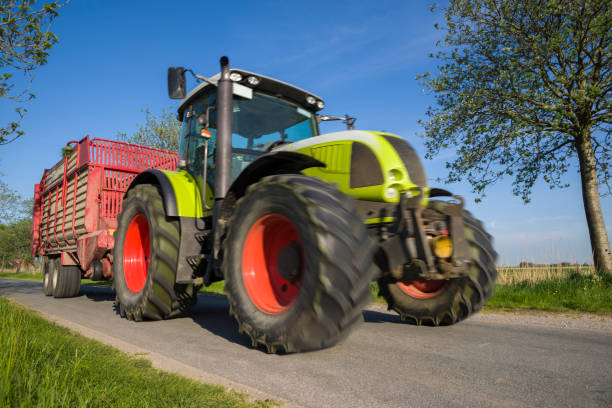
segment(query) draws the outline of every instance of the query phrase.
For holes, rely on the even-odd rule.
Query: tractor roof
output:
[[[322,110],[315,104],[308,104],[305,99],[309,96],[313,96],[318,102],[323,100],[316,95],[287,83],[255,73],[239,69],[231,68],[230,73],[235,72],[241,74],[243,79],[239,83],[252,89],[258,91],[268,94],[280,97],[295,103],[312,112],[316,112]],[[183,111],[192,101],[205,92],[213,86],[207,82],[203,82],[189,92],[180,104],[178,108],[179,118],[182,118]],[[259,85],[251,86],[246,79],[250,76],[254,76],[260,79]],[[210,79],[217,82],[220,78],[220,72]]]

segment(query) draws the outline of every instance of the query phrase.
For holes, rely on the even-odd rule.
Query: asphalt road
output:
[[[251,346],[248,337],[238,334],[237,325],[228,314],[228,304],[223,296],[201,295],[197,306],[188,316],[167,321],[134,323],[120,317],[113,306],[113,291],[108,287],[83,286],[79,298],[55,299],[43,296],[40,282],[20,280],[0,279],[0,294],[32,308],[150,351],[189,366],[306,407],[612,407],[612,331],[609,326],[584,327],[552,321],[550,325],[522,323],[520,318],[497,318],[493,315],[480,315],[454,326],[433,328],[413,326],[400,321],[396,316],[376,309],[363,311],[365,322],[341,344],[327,350],[291,355],[270,355]]]

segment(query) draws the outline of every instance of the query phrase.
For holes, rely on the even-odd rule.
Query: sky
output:
[[[428,57],[444,34],[433,25],[444,21],[441,11],[429,12],[429,1],[271,1],[162,1],[74,0],[61,10],[51,29],[60,40],[50,51],[48,64],[36,70],[32,91],[37,98],[27,103],[28,113],[21,125],[26,135],[0,149],[0,169],[2,180],[24,197],[31,197],[44,169],[52,167],[60,158],[60,148],[69,141],[88,136],[115,139],[118,132],[133,133],[144,120],[144,108],[158,114],[165,108],[177,109],[178,101],[167,99],[166,70],[171,66],[185,66],[204,76],[212,76],[219,71],[219,57],[228,55],[232,67],[241,68],[285,81],[322,97],[326,104],[323,114],[340,115],[349,114],[357,118],[356,129],[386,131],[403,136],[423,158],[425,150],[418,119],[425,119],[426,106],[435,105],[435,100],[414,77],[425,72],[436,73],[438,62]],[[468,182],[447,185],[435,180],[445,176],[444,162],[453,158],[455,152],[450,150],[431,160],[422,159],[431,186],[442,187],[465,197],[467,210],[483,221],[494,238],[500,265],[514,265],[521,261],[544,263],[555,262],[592,262],[577,166],[565,177],[570,188],[552,190],[541,180],[535,185],[529,205],[512,194],[511,179],[503,180],[486,191],[486,197],[478,204]],[[14,120],[13,105],[0,99],[0,123]],[[612,199],[608,196],[600,200],[611,237]],[[345,129],[342,125],[327,122],[320,127],[323,133]]]

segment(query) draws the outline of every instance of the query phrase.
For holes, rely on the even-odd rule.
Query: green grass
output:
[[[203,286],[200,290],[200,292],[211,293],[219,294],[224,295],[224,281],[217,281],[206,287]]]
[[[26,279],[33,280],[37,280],[42,281],[43,277],[42,273],[34,272],[36,273],[22,273],[8,272],[4,271],[6,272],[0,272],[0,278]]]
[[[607,315],[612,314],[612,275],[600,274],[584,275],[577,273],[571,273],[566,276],[550,277],[534,281],[526,280],[504,285],[496,284],[493,297],[486,303],[486,309],[492,311],[496,309],[523,309],[562,312],[584,312]]]
[[[176,375],[167,373],[153,368],[148,360],[129,356],[93,340],[81,336],[45,320],[29,310],[0,297],[0,315],[2,319],[0,330],[0,407],[202,407],[273,407],[275,402],[263,401],[248,402],[246,395],[227,391],[221,386],[204,384]]]
[[[29,273],[29,272],[25,273],[5,272],[0,272],[0,278],[5,278],[22,279],[42,281],[43,279],[43,274],[38,272]],[[97,286],[109,286],[113,283],[109,281],[93,281],[89,279],[82,279],[81,282],[83,284],[87,284]]]

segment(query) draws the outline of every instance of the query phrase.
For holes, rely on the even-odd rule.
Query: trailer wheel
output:
[[[470,244],[472,265],[470,275],[466,277],[447,280],[414,281],[408,284],[397,282],[391,277],[385,276],[379,279],[379,293],[387,302],[389,310],[397,311],[403,320],[408,320],[416,324],[435,325],[450,325],[465,319],[482,308],[485,302],[492,296],[494,283],[497,278],[497,272],[495,264],[497,255],[492,246],[492,238],[484,229],[481,222],[475,219],[466,211],[463,216],[466,236]]]
[[[230,312],[237,320],[240,330],[250,336],[253,346],[265,346],[268,352],[297,352],[332,346],[346,336],[352,326],[362,320],[362,309],[370,298],[369,284],[375,273],[372,263],[374,246],[361,219],[355,214],[354,201],[331,185],[303,175],[279,175],[266,177],[249,188],[246,195],[240,199],[230,220],[224,246],[223,274],[226,280],[225,290],[230,304]]]
[[[56,265],[54,260],[44,255],[43,260],[43,293],[47,296],[53,296],[52,283],[52,279],[53,269]]]
[[[54,271],[52,278],[53,296],[56,298],[68,298],[77,296],[80,291],[81,271],[78,266],[62,266],[58,257],[53,262],[55,265]]]
[[[116,303],[122,316],[138,321],[145,319],[154,320],[170,318],[188,310],[197,301],[197,289],[192,285],[175,284],[175,277],[178,260],[180,237],[179,220],[166,217],[162,198],[157,188],[152,185],[138,185],[129,191],[123,203],[123,208],[118,218],[118,227],[114,234],[115,240],[113,270]]]

